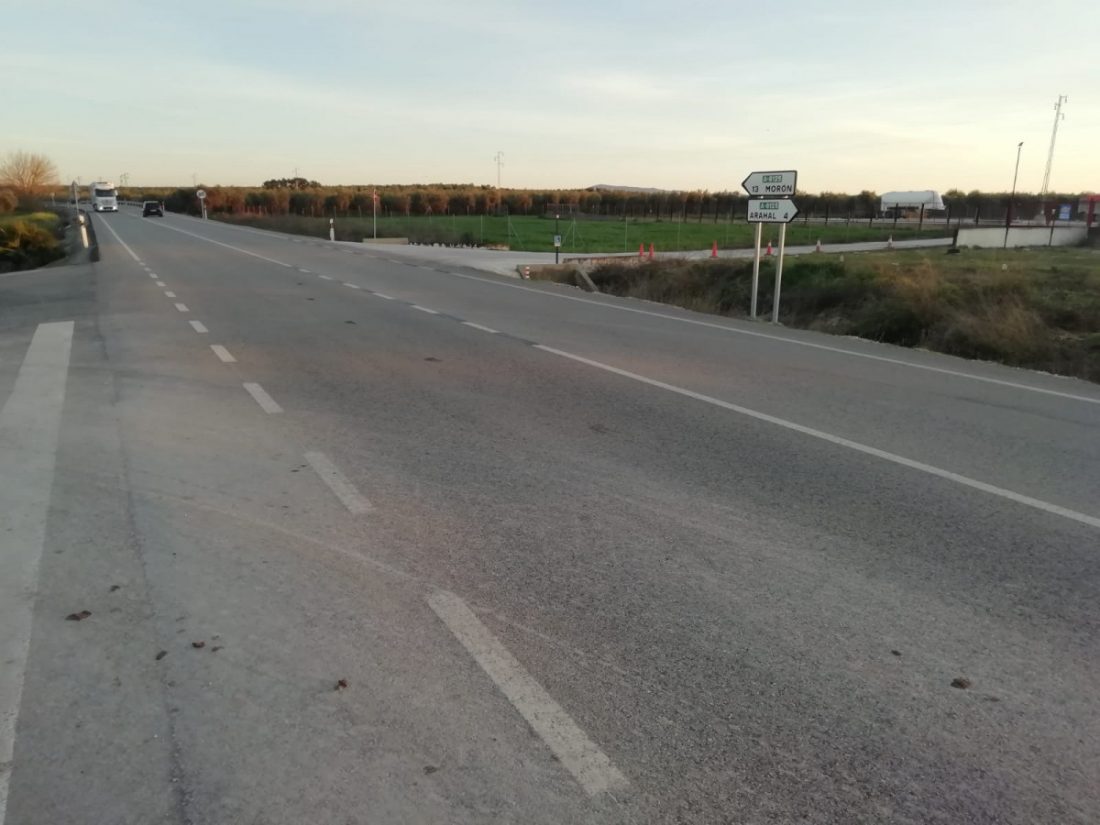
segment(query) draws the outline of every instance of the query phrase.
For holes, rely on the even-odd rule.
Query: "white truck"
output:
[[[102,181],[89,183],[88,190],[88,198],[94,212],[118,212],[117,191],[113,183]]]

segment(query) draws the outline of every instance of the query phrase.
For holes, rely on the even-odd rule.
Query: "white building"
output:
[[[898,191],[885,193],[881,196],[880,209],[882,214],[893,214],[896,212],[919,211],[923,208],[924,212],[946,209],[941,196],[938,192],[930,190],[922,190],[920,191]]]

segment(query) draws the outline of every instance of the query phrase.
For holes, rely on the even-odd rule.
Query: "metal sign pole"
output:
[[[772,318],[772,324],[778,324],[779,315],[781,284],[785,245],[785,240],[787,223],[780,224],[778,257],[776,271]]]
[[[755,249],[752,278],[751,305],[750,318],[754,320],[757,318],[758,296],[759,276],[761,252],[762,231],[763,223],[757,221],[755,232]]]

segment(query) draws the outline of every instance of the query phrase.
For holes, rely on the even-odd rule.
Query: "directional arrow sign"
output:
[[[798,215],[797,205],[790,199],[749,198],[748,202],[747,221],[751,223],[789,223]]]
[[[797,171],[790,170],[786,171],[761,171],[750,173],[742,183],[743,188],[751,196],[787,197],[795,194],[797,179]]]

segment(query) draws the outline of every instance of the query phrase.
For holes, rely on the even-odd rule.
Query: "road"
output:
[[[51,823],[1095,823],[1100,817],[1100,388],[1083,382],[833,337],[723,319],[338,244],[304,241],[175,216],[146,220],[129,211],[95,218],[102,261],[0,278],[0,590],[0,825]]]
[[[551,252],[533,252],[499,251],[475,248],[416,245],[393,245],[385,244],[380,254],[393,261],[451,267],[475,268],[483,271],[514,276],[525,266],[551,265],[555,263],[555,255]],[[910,240],[824,244],[821,253],[838,254],[884,250],[888,248],[908,249],[946,247],[952,244],[952,238],[923,238]],[[620,258],[637,258],[638,252],[614,253],[573,253],[563,251],[559,256],[562,263]],[[711,249],[680,251],[654,251],[654,257],[660,259],[694,259],[711,258]],[[722,258],[749,259],[754,258],[754,249],[719,249],[718,256]],[[791,245],[786,247],[785,254],[794,256],[817,253],[816,245]],[[279,235],[290,242],[308,245],[316,241],[310,238]],[[338,245],[353,252],[363,250],[362,244],[338,241]]]

